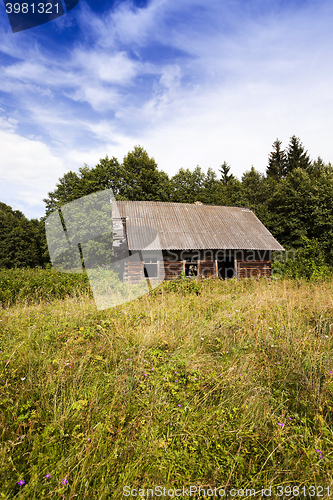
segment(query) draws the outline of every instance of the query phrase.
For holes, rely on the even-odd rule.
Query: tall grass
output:
[[[1,339],[0,350],[0,415],[1,421],[0,498],[15,499],[63,498],[96,499],[123,498],[123,487],[147,489],[159,485],[170,489],[191,486],[260,489],[257,497],[261,497],[261,487],[294,486],[332,487],[333,359],[332,350],[332,282],[312,283],[286,280],[277,282],[231,281],[164,283],[150,294],[119,307],[97,312],[90,296],[84,294],[62,300],[34,303],[20,302],[0,310]],[[325,489],[322,498],[329,498]]]

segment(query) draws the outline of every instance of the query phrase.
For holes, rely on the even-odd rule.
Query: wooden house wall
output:
[[[271,277],[271,251],[266,251],[229,250],[224,253],[228,260],[234,259],[235,276],[238,278],[265,277]],[[182,260],[181,251],[171,250],[173,251],[163,251],[163,262],[158,262],[158,274],[160,279],[163,279],[163,271],[165,275],[164,279],[169,280],[177,278],[183,270],[184,273],[186,261]],[[198,255],[198,275],[206,278],[213,277],[217,277],[223,265],[218,259],[221,261],[224,251],[212,251],[206,250],[201,252],[194,251],[194,255]],[[126,262],[124,268],[124,279],[135,282],[144,278],[144,267],[142,262]]]

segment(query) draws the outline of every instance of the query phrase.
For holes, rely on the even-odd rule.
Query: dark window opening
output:
[[[230,279],[234,277],[235,275],[235,268],[234,257],[218,263],[218,276],[223,279]]]
[[[198,264],[196,263],[186,262],[185,265],[185,273],[186,277],[191,277],[198,276]]]

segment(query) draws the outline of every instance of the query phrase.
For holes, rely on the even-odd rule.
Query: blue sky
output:
[[[4,7],[0,4],[0,201],[22,211],[28,217],[41,217],[45,214],[43,199],[65,172],[76,170],[85,163],[92,167],[107,155],[121,159],[139,143],[154,157],[160,169],[173,176],[180,167],[194,169],[197,164],[205,171],[210,167],[217,171],[224,160],[231,165],[232,172],[239,177],[252,166],[264,173],[272,144],[277,137],[286,145],[293,134],[300,138],[313,159],[320,155],[326,162],[333,161],[332,141],[333,123],[333,5],[332,1],[260,0],[182,0],[92,1],[80,0],[79,4],[67,14],[46,24],[13,34]]]

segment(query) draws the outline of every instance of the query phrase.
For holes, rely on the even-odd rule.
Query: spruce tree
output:
[[[290,142],[287,151],[287,173],[291,172],[297,168],[300,168],[304,170],[308,170],[311,165],[311,161],[309,156],[307,152],[304,148],[299,138],[298,139],[295,135],[290,138]]]
[[[235,178],[233,174],[229,174],[230,168],[231,168],[227,163],[225,160],[221,166],[221,168],[219,171],[221,174],[221,182],[226,186],[228,185],[231,180],[235,180]]]
[[[266,172],[267,177],[272,178],[276,180],[279,180],[285,177],[287,173],[287,157],[285,151],[281,149],[282,142],[277,139],[273,144],[274,150],[270,153],[269,157],[268,166]]]

